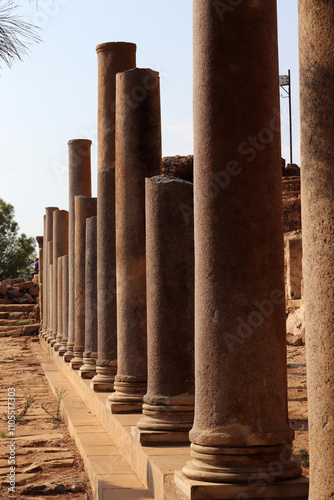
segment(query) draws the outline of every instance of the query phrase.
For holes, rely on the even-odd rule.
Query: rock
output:
[[[23,327],[23,335],[31,335],[37,332],[39,332],[38,331],[40,327],[40,323],[32,325],[27,325]]]
[[[24,293],[22,296],[22,298],[27,299],[28,302],[26,303],[33,304],[35,301],[34,300],[29,293]]]
[[[2,295],[6,295],[6,294],[8,290],[8,286],[2,283],[0,283],[0,294]]]
[[[20,297],[15,299],[14,298],[14,303],[17,304],[29,304],[29,302],[27,298]]]
[[[20,289],[17,287],[9,287],[7,293],[7,297],[10,298],[14,299],[20,297]]]
[[[16,286],[21,290],[27,290],[35,285],[34,284],[32,281],[28,281],[30,282],[26,282],[18,283]]]
[[[304,345],[303,342],[301,333],[300,335],[295,335],[287,334],[287,345],[294,346],[300,346]]]
[[[2,282],[2,283],[6,285],[11,286],[15,284],[24,282],[24,279],[20,278],[16,278],[12,279],[7,279]]]
[[[301,307],[290,311],[288,314],[287,321],[286,326],[287,324],[287,334],[298,335],[302,336],[302,332],[305,327],[304,322],[304,306],[302,305]]]
[[[177,156],[170,156],[162,158],[162,163],[161,172],[162,174],[190,181],[193,182],[193,155],[183,156],[175,155]]]
[[[23,468],[23,473],[30,473],[28,474],[35,472],[39,472],[43,470],[43,467],[39,464],[38,464],[35,463],[30,465],[24,469]]]
[[[34,287],[29,288],[28,293],[33,297],[37,297],[39,294],[39,288],[38,286],[34,286]]]

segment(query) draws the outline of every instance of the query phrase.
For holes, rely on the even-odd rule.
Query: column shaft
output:
[[[192,214],[193,204],[193,183],[166,176],[158,176],[146,180],[146,212],[147,294],[148,376],[148,389],[144,399],[143,411],[144,416],[132,430],[133,436],[143,444],[170,442],[189,442],[189,431],[193,423],[194,403],[194,247],[193,216],[185,217],[181,207],[187,207]]]
[[[64,255],[62,258],[62,319],[62,332],[63,332],[61,341],[61,345],[58,350],[58,354],[62,357],[65,353],[68,340],[68,317],[69,295],[69,285],[68,262],[68,255]]]
[[[109,396],[107,405],[114,413],[134,411],[141,412],[143,397],[146,392],[147,380],[147,341],[146,298],[146,259],[145,236],[145,178],[159,175],[161,163],[161,131],[159,74],[149,69],[136,68],[116,75],[116,238],[117,306],[117,374],[115,380],[115,393]],[[135,106],[129,105],[128,96],[136,92],[142,96]]]
[[[74,355],[70,363],[71,368],[77,370],[83,363],[83,354],[85,347],[85,265],[86,243],[86,219],[96,215],[97,207],[97,199],[84,196],[75,196],[75,278],[75,284],[74,288],[75,300],[75,318],[74,331],[75,329]]]
[[[48,248],[48,244],[52,239],[53,231],[52,227],[53,217],[52,212],[59,209],[56,207],[45,207],[45,212],[46,210],[45,219],[43,243],[44,268],[43,273],[43,281],[44,285],[43,292],[43,303],[44,313],[43,311],[44,321],[43,336],[45,339],[48,335],[49,321],[49,263]]]
[[[276,0],[240,2],[228,12],[223,3],[210,0],[194,0],[194,212],[195,246],[195,357],[196,404],[194,424],[190,433],[192,460],[182,471],[190,479],[215,483],[218,487],[217,493],[224,495],[224,487],[218,484],[244,483],[241,492],[253,498],[254,487],[251,482],[259,481],[264,485],[262,498],[276,498],[281,486],[276,486],[276,496],[272,497],[266,488],[273,483],[300,476],[302,470],[291,459],[294,434],[288,422],[286,344],[280,138],[278,54]]]
[[[91,140],[80,139],[68,140],[69,183],[69,248],[68,253],[69,257],[68,261],[69,269],[69,306],[68,317],[69,317],[67,350],[64,355],[64,360],[68,363],[74,356],[73,352],[74,342],[74,285],[75,263],[74,241],[75,229],[75,217],[74,198],[76,195],[91,196],[91,158],[90,154],[91,144]]]
[[[299,19],[300,102],[301,120],[301,180],[303,247],[303,267],[306,339],[309,430],[310,462],[310,500],[326,499],[334,497],[334,415],[333,407],[334,397],[333,325],[334,303],[333,291],[334,285],[334,256],[332,244],[334,236],[334,159],[333,155],[334,117],[333,75],[334,67],[334,3],[317,0],[298,1]]]
[[[48,325],[48,330],[45,339],[48,342],[50,342],[52,338],[53,313],[52,301],[53,297],[53,271],[52,273],[53,266],[53,244],[52,240],[48,242],[48,281],[47,279],[48,290],[47,299],[48,303],[47,307],[48,313],[47,317]]]
[[[135,58],[136,48],[135,44],[117,42],[97,45],[98,63],[98,177],[97,238],[99,243],[97,252],[98,286],[98,351],[97,374],[91,381],[92,388],[97,391],[108,391],[113,390],[114,377],[116,373],[117,355],[116,299],[115,229],[115,85],[115,74],[135,67]]]
[[[43,266],[43,236],[37,236],[36,238],[39,248],[39,273],[38,277],[39,291],[39,296],[38,301],[39,305],[40,323],[41,326],[40,331],[41,333],[43,326]],[[43,232],[44,234],[45,228],[45,217],[44,215],[43,222],[43,228],[44,226]]]
[[[96,373],[97,347],[97,216],[86,219],[86,250],[85,273],[85,350],[83,356],[83,364],[80,368],[80,376],[85,379],[92,378]]]
[[[58,261],[59,257],[68,253],[68,225],[69,213],[65,210],[58,210],[53,213],[53,301],[52,305],[53,309],[53,337],[50,343],[56,351],[60,347],[59,338],[56,337],[61,334],[58,331]]]

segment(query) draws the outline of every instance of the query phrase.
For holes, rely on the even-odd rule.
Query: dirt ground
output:
[[[48,499],[66,500],[67,498],[75,500],[89,500],[93,498],[89,482],[82,461],[73,441],[70,436],[64,423],[55,420],[42,409],[42,405],[46,406],[52,414],[56,413],[57,401],[51,391],[41,368],[31,349],[31,342],[39,340],[35,338],[27,337],[10,338],[1,338],[0,365],[1,388],[0,393],[0,500],[6,498],[43,500]],[[305,347],[288,347],[288,358],[287,362],[288,376],[289,413],[291,424],[295,431],[294,455],[303,465],[304,475],[308,476],[308,467],[306,467],[308,456],[308,434]],[[8,388],[15,388],[15,403],[17,416],[23,409],[27,398],[32,397],[34,401],[26,414],[15,427],[15,448],[9,446],[13,439],[10,433],[5,415],[8,415],[8,397],[12,397],[12,391],[8,392]],[[9,493],[8,475],[10,471],[8,461],[11,450],[15,460],[15,478],[17,486],[14,494]]]
[[[0,500],[4,498],[19,498],[39,500],[51,499],[64,500],[68,499],[79,500],[93,499],[89,481],[85,472],[82,460],[63,422],[57,422],[41,408],[43,404],[52,414],[56,416],[57,402],[50,389],[41,367],[31,351],[31,342],[39,339],[28,337],[8,338],[1,338],[0,365],[0,377],[1,381],[0,400]],[[15,425],[15,448],[8,446],[13,440],[12,427],[9,428],[5,417],[8,413],[8,403],[15,404],[16,416],[24,409],[26,401],[31,396],[34,401],[21,421]],[[15,478],[17,486],[14,494],[9,491],[8,475],[11,469],[8,463],[11,454],[15,461]],[[8,388],[15,388],[15,403],[7,398],[12,397],[13,391],[8,392]]]

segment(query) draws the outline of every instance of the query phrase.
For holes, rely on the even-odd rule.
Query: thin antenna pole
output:
[[[292,136],[292,116],[291,97],[291,73],[289,68],[288,72],[289,82],[289,114],[290,134],[290,162],[292,165],[293,161],[293,155],[292,151],[293,147]]]

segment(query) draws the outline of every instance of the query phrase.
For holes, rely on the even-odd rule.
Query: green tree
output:
[[[17,223],[14,219],[14,207],[0,198],[0,281],[9,278],[14,278],[19,277],[27,279],[31,277],[30,269],[32,268],[32,264],[36,255],[36,243],[34,237],[27,237],[24,233],[18,234],[19,228]]]

